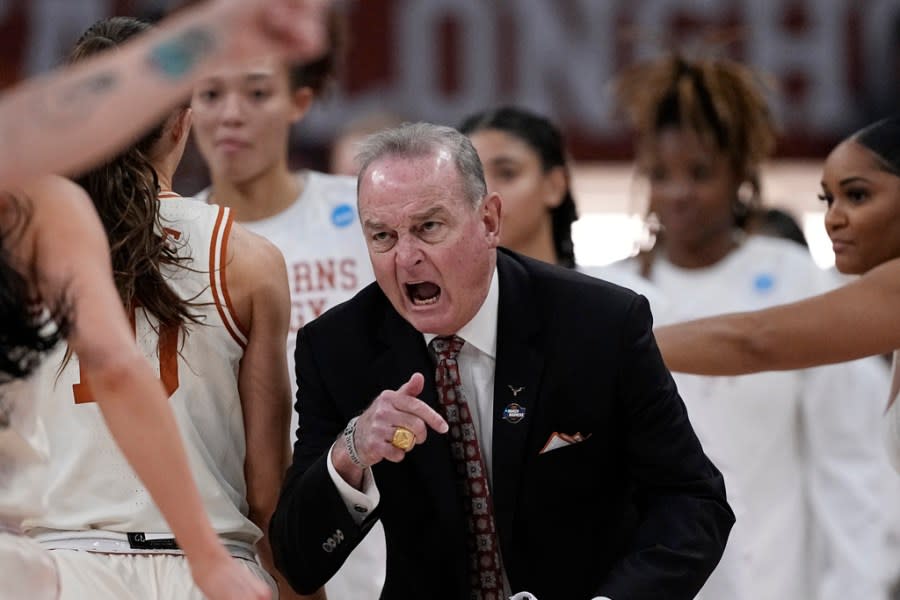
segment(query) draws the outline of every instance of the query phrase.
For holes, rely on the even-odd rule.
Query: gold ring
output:
[[[412,431],[402,426],[399,426],[395,428],[391,442],[392,445],[397,448],[406,452],[413,448],[416,442],[416,436]]]

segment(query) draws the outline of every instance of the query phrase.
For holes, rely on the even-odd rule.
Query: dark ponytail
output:
[[[871,124],[856,132],[849,138],[874,153],[885,170],[900,177],[900,115],[894,115]]]
[[[160,266],[177,264],[180,260],[175,250],[166,244],[159,218],[158,177],[149,159],[152,148],[162,137],[164,124],[160,124],[112,160],[82,175],[77,181],[92,199],[109,238],[115,283],[126,309],[138,305],[158,319],[160,327],[176,327],[195,319],[189,311],[190,304],[175,293],[167,284],[160,270]],[[70,56],[70,62],[76,62],[95,54],[116,48],[130,38],[149,29],[151,25],[133,18],[114,17],[97,22],[81,36]]]
[[[564,138],[559,128],[546,118],[518,107],[508,106],[482,112],[467,117],[458,129],[467,136],[482,130],[497,130],[510,134],[529,145],[540,158],[542,167],[545,172],[557,167],[562,167],[566,175],[566,188],[561,203],[550,210],[554,248],[557,256],[557,264],[569,268],[576,267],[574,244],[572,237],[572,223],[578,219],[577,209],[571,189],[568,164]]]

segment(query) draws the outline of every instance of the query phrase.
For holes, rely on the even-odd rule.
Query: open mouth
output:
[[[418,306],[426,306],[435,304],[439,299],[441,295],[441,289],[438,285],[431,282],[419,282],[415,283],[409,283],[405,284],[406,291],[409,298],[413,305]]]

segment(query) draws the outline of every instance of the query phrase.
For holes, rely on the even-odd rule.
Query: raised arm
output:
[[[18,186],[43,173],[74,174],[108,157],[161,118],[163,114],[189,95],[191,84],[216,62],[274,54],[300,60],[315,57],[324,47],[325,39],[323,11],[327,3],[323,0],[214,0],[169,19],[155,31],[134,41],[121,49],[29,81],[6,93],[0,100],[0,181],[4,187]]]
[[[790,370],[840,362],[893,351],[900,345],[900,260],[896,258],[873,269],[855,281],[830,292],[793,303],[753,312],[736,313],[656,328],[655,335],[666,364],[671,370],[708,375],[735,375],[770,370]]]
[[[209,599],[264,599],[269,597],[269,589],[227,554],[210,524],[192,476],[178,430],[162,385],[139,350],[113,281],[106,236],[90,200],[79,187],[62,178],[47,177],[36,181],[24,192],[31,201],[30,233],[22,240],[31,254],[38,293],[46,302],[62,298],[68,306],[71,328],[68,339],[92,388],[109,429],[165,517],[188,559],[196,583]]]
[[[231,297],[235,300],[239,318],[249,330],[248,343],[240,365],[239,384],[247,450],[245,470],[250,518],[265,534],[256,546],[263,565],[277,580],[282,600],[300,598],[325,599],[324,588],[309,596],[301,596],[295,593],[274,566],[268,532],[270,519],[277,503],[282,482],[290,457],[289,435],[291,404],[291,387],[286,356],[286,343],[290,322],[290,296],[286,266],[281,252],[268,241],[234,224],[229,242],[227,277]]]

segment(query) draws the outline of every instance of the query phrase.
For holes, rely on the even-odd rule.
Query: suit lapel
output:
[[[507,573],[516,567],[510,563],[513,552],[512,530],[523,470],[528,462],[527,444],[537,408],[539,389],[544,359],[538,345],[539,321],[529,275],[519,263],[501,253],[497,253],[500,290],[493,409],[493,500],[502,553],[505,558]]]

